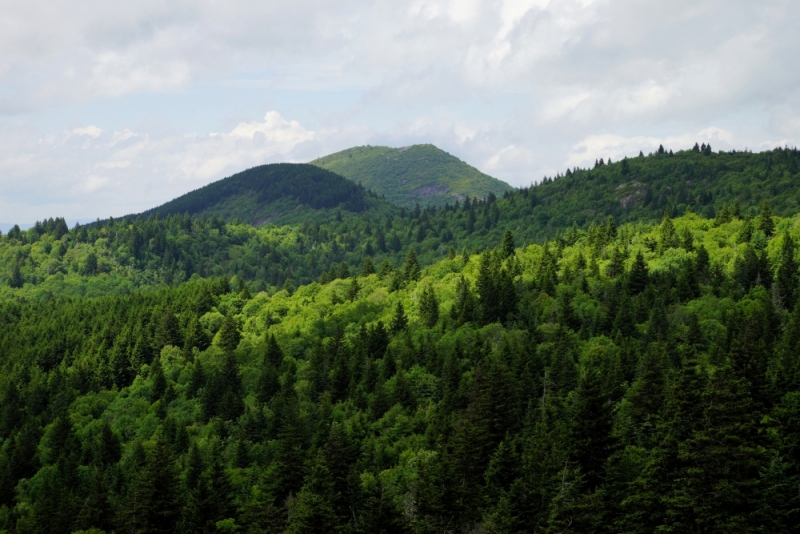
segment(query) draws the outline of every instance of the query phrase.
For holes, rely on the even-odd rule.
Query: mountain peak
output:
[[[395,148],[384,146],[367,146],[355,147],[313,160],[310,164],[330,170],[360,184],[377,193],[385,196],[387,200],[401,206],[412,207],[418,203],[423,207],[433,205],[439,206],[461,200],[467,196],[485,198],[491,193],[498,195],[513,189],[511,186],[480,171],[448,153],[431,144],[421,144]]]

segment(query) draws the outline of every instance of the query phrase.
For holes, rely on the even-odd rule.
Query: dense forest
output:
[[[422,267],[456,254],[473,253],[498,244],[506,228],[513,230],[518,244],[541,243],[546,239],[567,239],[579,230],[590,231],[612,215],[617,222],[656,223],[666,209],[674,217],[691,211],[724,221],[734,214],[747,218],[755,217],[765,199],[775,214],[785,216],[800,212],[800,152],[790,148],[755,154],[744,152],[714,153],[706,145],[674,154],[663,152],[613,163],[605,162],[590,170],[572,170],[531,187],[508,193],[499,198],[490,193],[485,199],[469,198],[441,208],[397,208],[330,172],[316,168],[313,176],[350,192],[365,203],[364,212],[352,211],[332,200],[317,211],[307,207],[292,213],[296,224],[251,226],[259,205],[251,194],[243,202],[235,182],[237,194],[227,198],[221,192],[230,178],[207,187],[219,197],[194,192],[186,196],[204,207],[200,215],[170,211],[108,220],[69,229],[62,219],[48,219],[23,232],[16,228],[0,238],[0,296],[50,298],[56,295],[95,296],[177,284],[197,277],[236,276],[256,292],[332,279],[340,271],[357,270],[367,257],[377,266],[385,261],[398,268],[412,246]],[[290,187],[292,175],[279,174],[282,165],[259,167],[251,172],[274,172],[275,191]],[[293,190],[286,189],[288,197],[270,197],[271,201],[297,207]],[[293,174],[314,166],[286,165]]]
[[[271,220],[291,222],[297,215],[290,212],[298,211],[305,217],[310,217],[314,210],[338,208],[353,212],[363,212],[369,205],[368,196],[362,187],[332,172],[312,165],[279,163],[254,167],[190,192],[165,204],[144,212],[142,217],[190,214],[194,216],[202,215],[226,218],[236,218],[252,224],[262,224]]]
[[[421,242],[411,241],[401,262],[376,264],[370,255],[313,283],[255,292],[246,277],[208,276],[177,285],[100,297],[5,298],[0,305],[0,530],[17,533],[126,532],[425,533],[432,532],[787,532],[797,527],[800,504],[800,286],[798,279],[800,217],[775,217],[765,202],[755,213],[727,205],[710,218],[690,212],[676,218],[668,208],[659,221],[617,224],[613,217],[581,229],[577,225],[544,242],[524,244],[519,231],[503,230],[494,243],[477,252],[459,249],[424,267],[416,253]],[[4,238],[33,249],[52,238],[72,250],[104,230],[108,244],[138,224],[233,233],[237,225],[175,217],[86,227],[25,232]],[[522,203],[522,193],[483,204],[474,213]],[[428,215],[454,217],[472,214],[472,205]],[[152,259],[149,239],[140,241],[142,261]],[[423,213],[395,217],[402,221],[419,221]],[[307,234],[287,229],[290,240]]]

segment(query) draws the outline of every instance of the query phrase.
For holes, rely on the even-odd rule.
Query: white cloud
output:
[[[433,142],[482,169],[518,185],[569,166],[590,164],[598,157],[617,159],[665,144],[674,149],[708,141],[716,148],[754,148],[795,143],[800,136],[800,75],[795,52],[800,44],[800,12],[787,0],[420,0],[409,3],[354,0],[240,3],[211,0],[160,2],[8,0],[4,3],[0,31],[0,210],[15,217],[62,205],[80,217],[103,215],[99,210],[133,211],[240,169],[267,161],[301,161],[356,144]]]

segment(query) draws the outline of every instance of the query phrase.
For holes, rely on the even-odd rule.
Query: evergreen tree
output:
[[[160,312],[154,319],[156,326],[154,337],[154,348],[158,353],[165,346],[169,345],[174,346],[181,347],[183,339],[177,317],[171,307],[167,307]]]
[[[335,491],[331,477],[322,455],[318,453],[303,486],[296,499],[292,502],[289,513],[289,521],[285,534],[336,533],[341,531],[341,527],[335,513],[334,504],[338,497]]]
[[[416,253],[413,247],[410,247],[403,267],[403,279],[406,281],[414,281],[419,280],[420,274],[420,270]]]
[[[408,321],[402,304],[399,300],[396,306],[394,314],[390,324],[390,330],[393,334],[397,334],[403,331],[407,327]]]
[[[674,515],[680,494],[680,485],[676,480],[686,467],[681,456],[681,445],[703,427],[703,395],[707,382],[706,370],[698,365],[697,354],[689,350],[684,353],[684,360],[680,372],[670,390],[663,422],[659,425],[654,439],[657,444],[650,452],[648,460],[641,474],[633,484],[632,491],[622,504],[626,513],[623,522],[626,531],[639,533],[654,532],[667,526],[672,529],[691,529],[691,524],[682,523],[686,518],[677,519]]]
[[[628,285],[631,295],[637,295],[643,292],[646,288],[649,280],[648,267],[640,250],[637,254],[630,271]]]
[[[174,461],[170,447],[164,438],[159,436],[144,469],[138,477],[134,485],[133,494],[128,500],[129,506],[126,523],[130,529],[137,532],[158,533],[173,533],[180,516],[180,507],[178,489],[178,481]]]
[[[24,283],[20,268],[19,263],[15,263],[12,269],[9,282],[10,287],[15,288],[22,288]]]
[[[506,259],[515,255],[515,247],[513,235],[510,230],[506,229],[503,238],[501,246],[502,256],[503,259]]]
[[[439,317],[439,308],[438,301],[432,286],[429,284],[424,288],[420,297],[419,304],[420,317],[424,325],[429,328],[434,327],[438,321]]]
[[[680,239],[676,230],[670,214],[668,210],[665,210],[659,230],[658,252],[661,254],[665,251],[671,248],[678,248],[680,245]]]
[[[780,261],[775,280],[781,301],[781,304],[788,309],[793,309],[797,300],[798,284],[798,263],[795,257],[795,244],[788,232],[783,237],[783,241],[781,249]]]
[[[186,353],[191,355],[191,351],[194,347],[201,351],[205,350],[208,346],[208,338],[197,317],[192,315],[187,327],[185,340],[183,345]]]
[[[602,389],[602,378],[597,370],[591,368],[586,370],[580,378],[570,408],[570,440],[572,451],[572,456],[580,467],[586,489],[591,492],[603,482],[603,469],[606,461],[612,451],[613,443],[611,434],[612,422],[611,400],[604,397]]]
[[[219,346],[226,351],[233,351],[238,347],[241,337],[236,321],[230,314],[225,316],[219,334]]]
[[[762,208],[758,218],[758,224],[757,222],[758,229],[764,233],[767,238],[772,237],[775,227],[772,217],[772,213],[769,205],[766,200],[762,204]]]
[[[359,276],[364,277],[368,276],[376,273],[375,268],[371,258],[366,258],[363,264],[362,269]]]

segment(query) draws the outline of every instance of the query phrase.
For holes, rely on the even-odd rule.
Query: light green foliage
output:
[[[114,531],[153,529],[160,518],[187,526],[194,515],[217,531],[349,531],[360,525],[393,525],[417,532],[501,528],[516,532],[559,530],[570,524],[587,533],[607,524],[622,532],[674,530],[689,518],[707,526],[721,520],[729,529],[784,531],[792,511],[773,497],[794,482],[797,410],[796,313],[781,307],[764,275],[790,266],[785,235],[800,240],[800,218],[773,217],[774,237],[740,243],[741,217],[718,223],[692,213],[670,219],[675,236],[692,235],[691,251],[684,240],[660,250],[661,222],[603,223],[512,251],[498,238],[493,247],[471,256],[456,255],[398,270],[407,275],[396,288],[388,272],[297,285],[294,290],[244,291],[237,279],[211,278],[127,295],[42,301],[6,299],[0,305],[4,329],[0,342],[0,505],[9,510],[0,528],[52,532],[58,518],[87,517],[86,529],[106,521]],[[797,276],[785,272],[781,285],[796,285]],[[785,468],[766,461],[785,457]],[[631,288],[635,264],[639,287]],[[762,501],[770,514],[752,508]],[[715,481],[701,476],[707,466]]]
[[[353,148],[314,160],[311,164],[328,169],[356,182],[381,195],[391,202],[412,209],[417,203],[424,207],[431,205],[442,207],[446,203],[453,204],[457,198],[473,197],[484,198],[492,193],[498,196],[512,189],[509,185],[485,174],[432,145],[416,145],[402,148],[376,147],[369,146]]]

